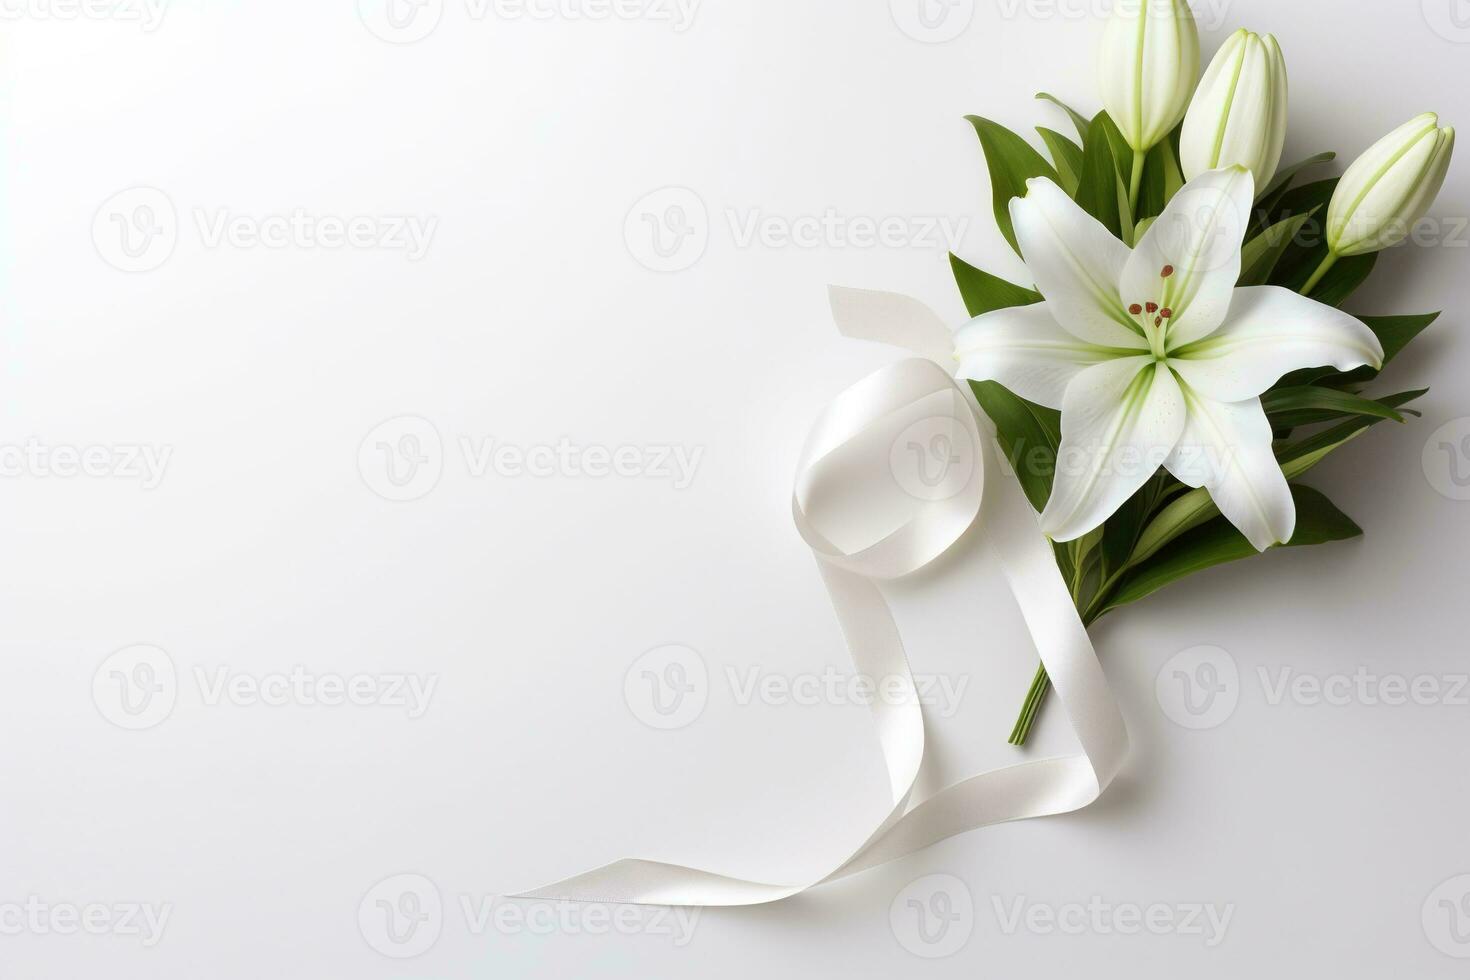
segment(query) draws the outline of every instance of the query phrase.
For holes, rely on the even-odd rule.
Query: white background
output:
[[[883,806],[885,783],[864,706],[740,703],[728,677],[817,675],[848,660],[810,556],[789,523],[788,484],[805,429],[827,400],[897,354],[836,337],[824,305],[827,282],[908,291],[960,322],[942,239],[924,236],[915,215],[968,222],[960,254],[1018,282],[1025,272],[993,228],[981,154],[965,113],[1068,131],[1064,116],[1030,96],[1047,89],[1092,112],[1099,3],[961,0],[927,33],[904,0],[705,0],[685,23],[635,2],[614,16],[488,12],[451,0],[409,25],[412,44],[348,0],[174,0],[159,23],[31,0],[5,5],[0,167],[3,329],[0,347],[0,647],[0,975],[7,977],[1099,976],[1463,976],[1470,940],[1467,905],[1470,705],[1271,704],[1259,671],[1452,679],[1465,673],[1466,503],[1452,499],[1464,418],[1466,244],[1388,253],[1352,308],[1365,313],[1451,311],[1385,378],[1385,387],[1435,386],[1421,422],[1376,430],[1311,476],[1369,531],[1363,541],[1267,557],[1200,576],[1117,616],[1094,633],[1136,745],[1129,769],[1102,802],[1077,816],[981,831],[776,907],[701,913],[692,930],[642,913],[627,936],[580,911],[532,925],[462,910],[628,855],[685,861],[752,875],[819,874],[859,841]],[[1208,56],[1236,25],[1278,34],[1293,78],[1290,160],[1333,147],[1347,156],[1426,108],[1465,122],[1470,13],[1461,0],[1234,2],[1199,6]],[[955,717],[934,721],[939,780],[1026,757],[1003,744],[1033,665],[1013,609],[983,561],[899,602],[915,666],[968,684]],[[674,447],[701,455],[692,485],[665,478],[470,472],[460,439],[515,446]],[[279,248],[209,237],[222,214],[242,227],[299,211],[308,218],[433,221],[426,254],[290,238]],[[691,647],[709,672],[703,714],[674,732],[650,728],[625,698],[625,678],[646,650]],[[411,675],[435,685],[425,709],[210,696],[218,677],[265,680],[297,669],[325,684]],[[1157,696],[1203,645],[1238,672],[1233,715],[1202,731],[1175,724]],[[1118,935],[1129,906],[1184,915],[1192,902],[1230,911],[1226,934]],[[431,470],[394,503],[379,444],[417,433]],[[783,225],[832,212],[837,230],[810,247],[742,239],[752,215]],[[119,699],[141,643],[162,651],[152,716],[127,716]],[[1004,928],[1016,904],[1044,912],[1092,902],[1117,913],[1076,929]],[[416,938],[395,946],[378,903],[414,885],[429,903]],[[16,460],[24,447],[102,449],[92,476]],[[676,203],[694,234],[660,273],[647,219],[681,228]],[[921,240],[863,248],[851,224],[893,217]],[[132,448],[171,453],[157,487],[120,463]],[[1457,165],[1435,213],[1470,214],[1470,181]],[[1050,710],[1030,756],[1066,750],[1066,719]],[[131,903],[169,912],[160,938],[120,920]],[[165,232],[125,257],[118,219]],[[921,936],[910,900],[955,917]],[[92,905],[100,936],[66,927]]]

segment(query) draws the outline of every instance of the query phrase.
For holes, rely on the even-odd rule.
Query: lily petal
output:
[[[1226,402],[1244,401],[1259,396],[1288,373],[1298,369],[1331,366],[1343,372],[1362,366],[1382,367],[1384,353],[1378,338],[1365,324],[1344,312],[1301,296],[1282,287],[1268,286],[1237,289],[1227,325],[1206,339],[1170,354],[1169,363],[1187,384],[1207,397]]]
[[[1180,346],[1208,336],[1224,322],[1241,272],[1241,248],[1253,207],[1254,183],[1249,171],[1239,167],[1205,172],[1184,186],[1148,230],[1128,261],[1122,281],[1123,298],[1130,304],[1156,303],[1160,309],[1173,312],[1165,324],[1169,346]],[[1162,276],[1165,267],[1173,269],[1168,279]]]
[[[958,330],[955,337],[961,377],[978,381],[997,381],[1021,397],[1050,408],[1061,408],[1068,384],[1085,368],[1112,359],[1116,353],[1080,340],[1058,324],[1047,303],[997,310],[979,317]]]
[[[1175,448],[1184,429],[1186,409],[1180,386],[1168,367],[1148,357],[1119,358],[1087,369],[1076,377],[1067,390],[1062,410],[1062,436],[1053,493],[1041,520],[1043,531],[1057,541],[1072,541],[1099,527],[1154,475]]]
[[[1128,315],[1119,293],[1119,284],[1130,253],[1127,247],[1047,178],[1030,179],[1026,197],[1011,201],[1012,219],[1027,267],[1061,327],[1083,341],[1100,346],[1142,350],[1147,348],[1141,329]]]
[[[1259,399],[1231,403],[1219,402],[1201,395],[1186,384],[1183,388],[1189,419],[1178,446],[1165,465],[1176,478],[1192,487],[1206,487],[1222,514],[1260,551],[1289,541],[1295,532],[1296,512],[1291,490],[1272,449],[1273,431]]]

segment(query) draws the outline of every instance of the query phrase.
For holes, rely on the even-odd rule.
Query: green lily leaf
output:
[[[1302,386],[1274,389],[1262,397],[1262,404],[1268,416],[1290,415],[1291,421],[1279,423],[1286,427],[1293,427],[1352,416],[1367,416],[1403,423],[1404,416],[1386,405],[1336,389],[1316,386]]]
[[[1275,206],[1267,210],[1261,209],[1272,223],[1293,215],[1326,209],[1341,178],[1331,178],[1291,188],[1280,194]]]
[[[1083,575],[1101,558],[1098,548],[1103,542],[1105,535],[1105,526],[1100,526],[1082,537],[1068,543],[1068,547],[1072,554],[1073,571],[1080,570]]]
[[[1099,113],[1094,122],[1101,122],[1113,153],[1114,159],[1120,173],[1126,176],[1131,175],[1134,152],[1116,124],[1106,111]]]
[[[1135,246],[1138,240],[1138,233],[1136,228],[1132,206],[1130,200],[1128,187],[1121,173],[1116,173],[1115,178],[1115,190],[1119,219],[1120,237],[1130,248]]]
[[[1329,455],[1381,422],[1382,418],[1370,416],[1358,416],[1348,421],[1313,435],[1299,442],[1277,448],[1277,457],[1288,479],[1296,479],[1314,467]],[[1400,409],[1427,394],[1429,389],[1420,389],[1396,394],[1379,400],[1379,404],[1392,409]]]
[[[995,425],[1003,449],[1029,501],[1038,512],[1044,510],[1051,494],[1060,437],[1060,413],[1026,402],[996,382],[971,382],[971,386],[980,405]]]
[[[1378,337],[1384,349],[1384,364],[1391,362],[1415,339],[1425,330],[1437,321],[1442,313],[1436,312],[1431,314],[1374,317],[1359,317]]]
[[[1292,180],[1304,170],[1331,162],[1336,158],[1335,152],[1325,152],[1278,170],[1274,178],[1265,189],[1258,193],[1257,206],[1268,211],[1273,210],[1274,205],[1279,203],[1281,196],[1287,191]]]
[[[1050,102],[1059,107],[1067,113],[1077,130],[1080,139],[1085,142],[1088,136],[1091,123],[1087,117],[1076,111],[1056,97],[1048,93],[1037,93],[1036,99]]]
[[[1127,209],[1127,191],[1124,187],[1122,207],[1119,201],[1119,187],[1122,182],[1118,159],[1114,151],[1114,142],[1109,133],[1110,128],[1116,132],[1116,128],[1103,112],[1093,120],[1084,148],[1083,168],[1076,199],[1079,206],[1102,223],[1116,237],[1125,241],[1124,213]],[[1130,214],[1127,232],[1132,232]]]
[[[1027,180],[1043,177],[1060,182],[1057,172],[1030,144],[1010,130],[992,121],[976,116],[967,116],[967,120],[971,122],[980,138],[991,180],[994,215],[998,228],[1019,256],[1020,250],[1010,215],[1010,203],[1014,198],[1025,196]]]
[[[1282,220],[1266,229],[1247,242],[1242,251],[1242,275],[1238,285],[1243,287],[1266,285],[1281,258],[1305,225],[1315,214],[1316,210]]]
[[[1042,301],[1042,295],[1036,291],[1016,285],[971,265],[952,253],[950,259],[954,275],[969,315],[975,317],[1000,309],[1034,304]]]
[[[1064,581],[1069,583],[1073,580],[1075,573],[1070,546],[1053,542],[1052,547],[1059,569]]]
[[[1189,532],[1158,552],[1154,557],[1125,576],[1104,611],[1109,611],[1145,598],[1174,582],[1209,568],[1255,556],[1258,552],[1241,533],[1222,517],[1216,518]],[[1288,547],[1302,547],[1349,539],[1362,535],[1362,529],[1319,492],[1305,486],[1293,486],[1292,491],[1297,510],[1297,530]]]
[[[1304,369],[1290,373],[1279,380],[1272,390],[1279,388],[1296,387],[1321,383],[1326,379],[1335,375],[1334,369],[1329,367]]]
[[[1050,152],[1063,189],[1071,196],[1075,196],[1080,181],[1083,159],[1083,151],[1081,147],[1063,135],[1045,127],[1037,127],[1037,130]]]

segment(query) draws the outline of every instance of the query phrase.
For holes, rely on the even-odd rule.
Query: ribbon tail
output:
[[[886,344],[903,349],[935,362],[951,374],[957,365],[953,333],[943,319],[929,307],[917,299],[901,294],[836,286],[829,286],[829,301],[838,330],[844,337]]]
[[[893,679],[904,688],[896,698],[875,700],[873,711],[885,764],[888,770],[893,797],[889,813],[838,868],[852,864],[887,834],[906,810],[925,752],[924,723],[918,690],[911,673],[897,626],[878,586],[862,576],[823,560],[818,562],[859,675]],[[788,898],[830,879],[836,872],[799,885],[780,885],[747,880],[700,869],[631,858],[516,897],[522,898],[622,904],[717,907],[765,904]]]

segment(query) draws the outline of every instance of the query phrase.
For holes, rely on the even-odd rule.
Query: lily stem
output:
[[[1136,151],[1133,155],[1133,162],[1129,193],[1129,205],[1132,216],[1136,218],[1138,201],[1145,164],[1145,155]]]
[[[1329,251],[1328,255],[1319,266],[1301,290],[1301,295],[1309,296],[1316,287],[1339,260],[1339,256],[1334,252]]]
[[[1040,706],[1050,689],[1050,679],[1045,666],[1039,665],[1019,716],[1008,741],[1010,745],[1021,747],[1025,745],[1035,721]]]

